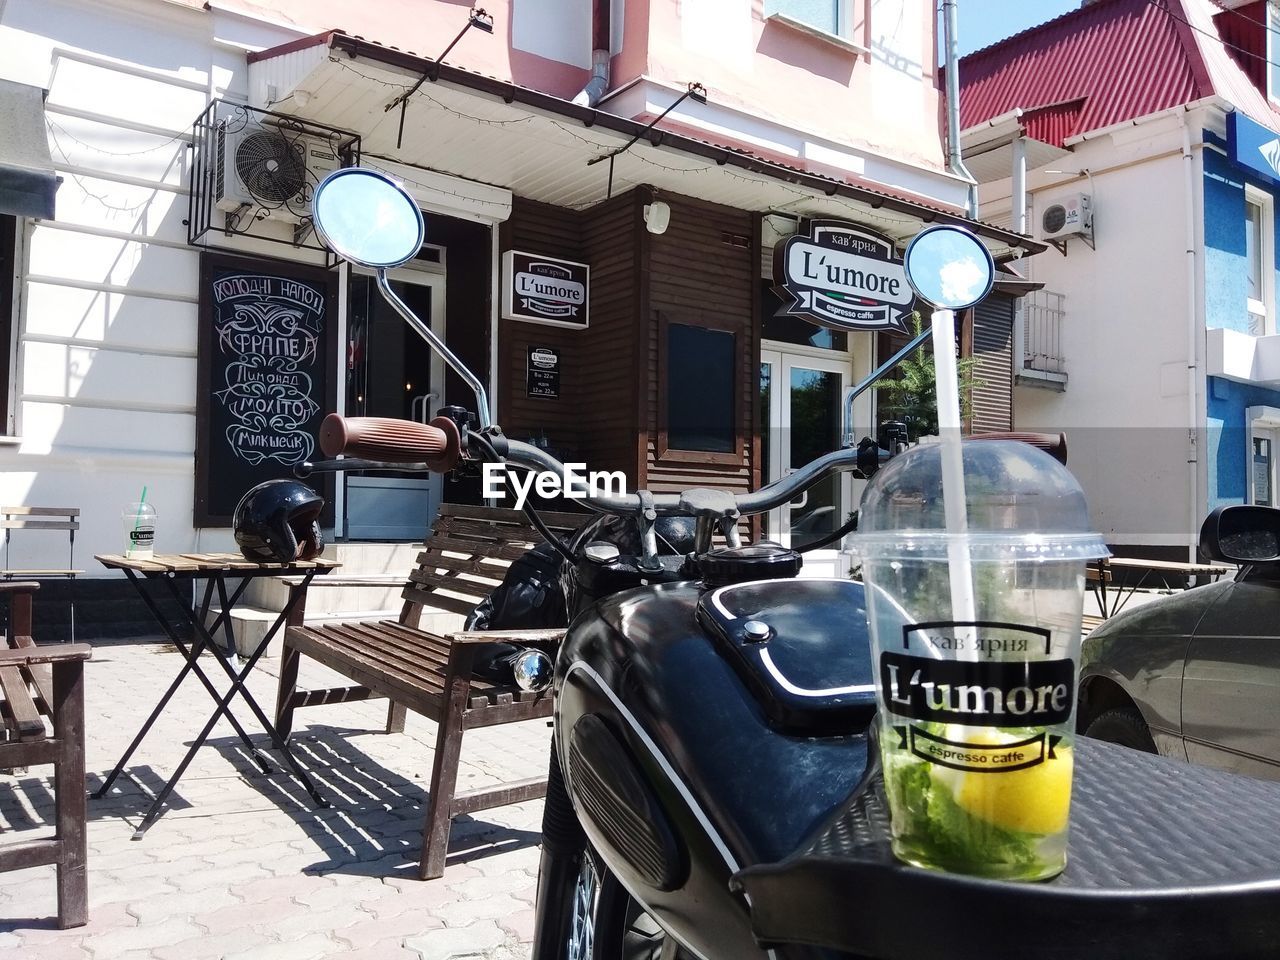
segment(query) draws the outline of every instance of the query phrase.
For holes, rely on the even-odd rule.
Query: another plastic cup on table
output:
[[[139,502],[127,505],[122,514],[122,519],[124,530],[125,548],[124,555],[131,559],[149,559],[153,557],[157,517],[157,512],[151,504]]]
[[[1074,730],[1086,561],[1108,555],[1102,537],[1091,532],[1082,490],[1067,469],[1041,450],[1014,441],[979,441],[962,445],[969,530],[961,535],[947,533],[943,504],[940,444],[921,445],[899,456],[876,475],[862,497],[855,547],[862,565],[879,705],[879,738],[885,792],[891,815],[894,853],[902,860],[923,867],[999,879],[1034,880],[1055,876],[1065,867],[1074,752]],[[956,557],[957,539],[968,555],[973,579],[972,619],[958,622],[952,607],[950,566]]]

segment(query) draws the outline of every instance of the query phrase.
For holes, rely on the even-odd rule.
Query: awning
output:
[[[813,172],[670,130],[650,130],[641,122],[562,100],[543,93],[334,31],[248,55],[250,90],[272,90],[271,111],[360,133],[362,163],[386,158],[438,173],[503,188],[520,197],[570,209],[583,209],[615,194],[643,185],[755,212],[856,220],[905,245],[927,223],[963,224],[979,235],[998,262],[1043,251],[1045,244],[1001,227],[966,219],[960,211]],[[426,74],[431,75],[410,100],[401,149],[400,109],[387,107]],[[591,164],[629,144],[613,163]]]
[[[54,219],[56,192],[61,182],[54,171],[48,147],[44,108],[44,91],[39,88],[0,79],[0,213],[44,219]]]

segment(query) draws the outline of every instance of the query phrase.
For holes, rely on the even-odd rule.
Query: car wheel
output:
[[[1150,753],[1157,753],[1156,747],[1148,727],[1137,709],[1129,707],[1107,710],[1094,719],[1085,731],[1085,736]]]

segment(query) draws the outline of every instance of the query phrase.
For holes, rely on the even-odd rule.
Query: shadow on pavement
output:
[[[370,757],[356,740],[388,735],[361,729],[312,725],[294,733],[289,742],[292,753],[329,806],[317,809],[310,795],[262,733],[251,738],[267,757],[273,772],[263,775],[237,736],[211,737],[202,749],[216,751],[231,767],[226,773],[210,779],[207,758],[199,771],[188,771],[167,798],[164,810],[141,842],[162,839],[166,823],[199,821],[222,816],[249,818],[273,805],[299,825],[297,840],[309,839],[324,857],[303,872],[416,877],[428,801],[427,778],[433,754],[421,742],[421,780],[393,772]],[[447,863],[457,864],[539,844],[541,832],[508,825],[502,808],[478,814],[491,820],[465,815],[454,818]],[[173,770],[143,764],[126,766],[107,796],[87,802],[89,820],[121,819],[136,827]],[[14,828],[37,827],[53,823],[53,799],[47,778],[32,776],[18,783],[31,806],[0,807],[7,823]],[[89,772],[86,786],[90,795],[101,787],[107,771]],[[241,781],[235,789],[210,790],[211,779]],[[254,823],[243,821],[246,834],[256,829]]]

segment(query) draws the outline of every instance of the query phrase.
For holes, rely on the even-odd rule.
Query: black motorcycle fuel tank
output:
[[[777,860],[794,850],[864,778],[868,761],[868,729],[874,710],[874,693],[862,585],[851,581],[804,579],[744,583],[710,590],[690,581],[634,590],[603,600],[575,620],[561,649],[557,673],[557,747],[575,809],[590,840],[625,886],[678,937],[704,956],[758,956],[743,907],[728,891],[728,876],[749,864]]]

